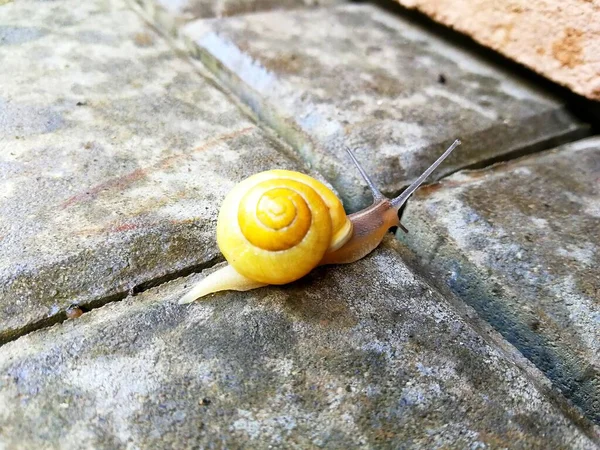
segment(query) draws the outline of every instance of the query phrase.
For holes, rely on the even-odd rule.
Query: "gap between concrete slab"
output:
[[[559,146],[595,136],[590,134],[585,130],[574,130],[563,135],[550,138],[537,142],[526,144],[520,148],[502,155],[480,161],[449,172],[437,180],[433,183],[423,184],[423,188],[438,183],[458,172],[470,170],[481,170],[492,166],[496,164],[507,162],[526,156],[545,151],[550,150]],[[397,192],[393,193],[392,197],[398,196],[405,190],[407,185]],[[399,210],[399,216],[402,217],[406,204]],[[461,151],[459,146],[455,151]]]
[[[489,343],[497,348],[502,350],[506,358],[510,360],[532,380],[538,390],[577,427],[587,436],[600,445],[600,428],[582,414],[581,410],[567,399],[559,389],[528,359],[512,344],[507,340],[487,321],[473,308],[460,297],[454,294],[449,286],[444,282],[443,278],[422,263],[407,246],[403,259],[411,270],[427,281],[433,289],[439,292],[470,325],[480,335]]]
[[[83,314],[102,307],[110,303],[118,302],[130,297],[134,297],[148,290],[156,287],[162,284],[200,272],[224,261],[223,255],[219,255],[206,262],[181,269],[140,283],[125,291],[115,293],[105,297],[101,297],[84,303],[72,305],[82,310]],[[45,319],[31,323],[17,330],[12,330],[6,333],[0,334],[0,347],[19,338],[36,331],[51,327],[65,321],[69,318],[66,311],[62,311]]]

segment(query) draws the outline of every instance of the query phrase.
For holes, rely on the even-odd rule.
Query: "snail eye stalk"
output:
[[[408,187],[397,197],[391,201],[393,207],[398,210],[408,199],[443,161],[451,154],[453,150],[461,144],[461,141],[457,139],[453,143],[431,166]]]
[[[384,199],[385,197],[380,191],[361,165],[356,158],[353,152],[348,147],[344,147],[347,152],[371,191],[373,196],[374,202]]]

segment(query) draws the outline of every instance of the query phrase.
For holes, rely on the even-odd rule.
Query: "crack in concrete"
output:
[[[569,144],[598,135],[591,132],[591,129],[579,129],[572,130],[560,136],[556,136],[543,140],[525,145],[510,152],[480,161],[451,171],[432,183],[423,184],[421,189],[429,187],[441,183],[446,179],[459,172],[466,171],[483,170],[488,169],[495,165],[513,161],[520,158],[551,150],[560,146]],[[406,206],[412,199],[409,198],[399,211],[399,216],[401,220]],[[394,197],[400,195],[407,186],[392,195]]]
[[[125,291],[115,293],[86,302],[71,305],[71,307],[78,308],[82,311],[82,315],[111,303],[119,302],[129,297],[134,297],[146,291],[166,283],[198,273],[210,268],[224,261],[223,255],[219,254],[208,261],[180,269],[142,282]],[[0,348],[4,345],[36,331],[43,330],[62,323],[68,319],[67,310],[64,310],[44,319],[30,323],[18,329],[5,332],[0,334]]]

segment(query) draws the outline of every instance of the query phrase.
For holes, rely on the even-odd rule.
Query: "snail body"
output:
[[[287,284],[304,276],[319,265],[351,263],[364,257],[378,246],[390,227],[399,226],[404,229],[399,220],[398,211],[408,198],[449,154],[461,143],[457,140],[414,182],[396,198],[388,199],[376,187],[349,150],[349,154],[373,194],[374,200],[371,206],[354,214],[346,215],[341,202],[333,192],[322,183],[307,175],[297,172],[285,170],[272,170],[255,174],[236,185],[226,197],[221,207],[217,223],[217,243],[229,265],[209,275],[196,285],[179,302],[189,303],[208,294],[224,290],[244,291],[272,284]]]

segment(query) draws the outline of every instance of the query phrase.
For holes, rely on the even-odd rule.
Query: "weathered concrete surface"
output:
[[[432,18],[467,34],[477,41],[498,51],[582,95],[594,100],[600,100],[600,62],[597,56],[600,52],[600,3],[590,0],[513,0],[509,2],[501,2],[490,0],[398,0],[404,6],[417,9],[427,14]]]
[[[399,257],[400,245],[390,238],[379,251],[355,264],[342,267],[321,268],[296,284],[241,293],[220,293],[201,303],[181,306],[175,302],[199,276],[177,280],[119,303],[114,303],[57,326],[24,337],[0,348],[0,443],[9,448],[185,448],[193,445],[204,448],[487,448],[562,448],[593,449],[595,428],[583,419],[577,426],[534,387],[534,383],[495,347],[487,344],[443,298],[409,270]],[[536,371],[541,385],[548,382]]]
[[[424,170],[457,136],[463,140],[463,146],[435,174],[440,177],[454,170],[552,140],[560,140],[581,129],[560,103],[504,71],[404,20],[372,5],[345,5],[332,8],[267,13],[222,19],[194,21],[182,30],[192,50],[207,66],[330,180],[343,194],[352,211],[370,202],[370,197],[343,150],[345,145],[355,148],[358,157],[387,194],[397,193]]]
[[[283,155],[220,91],[202,79],[189,64],[172,56],[172,51],[119,1],[11,2],[0,6],[2,40],[0,44],[0,286],[0,343],[19,329],[32,327],[41,320],[59,318],[71,303],[101,302],[151,280],[212,261],[219,256],[215,241],[216,216],[222,198],[236,182],[257,171],[278,167],[299,168],[297,162]]]
[[[420,190],[409,202],[403,216],[403,223],[412,231],[403,237],[416,252],[424,264],[432,268],[457,293],[541,369],[576,404],[591,418],[600,423],[600,244],[600,138],[593,138],[481,171],[458,173],[431,187]]]
[[[304,6],[310,2],[302,0],[218,0],[145,0],[148,2],[154,2],[161,6],[168,12],[174,15],[181,20],[188,21],[200,18],[206,18],[230,16],[253,12],[277,9],[285,9]]]
[[[262,11],[294,9],[294,8],[324,6],[341,3],[345,0],[132,0],[139,4],[152,18],[171,31],[176,31],[177,27],[187,22],[201,18],[225,17]]]

